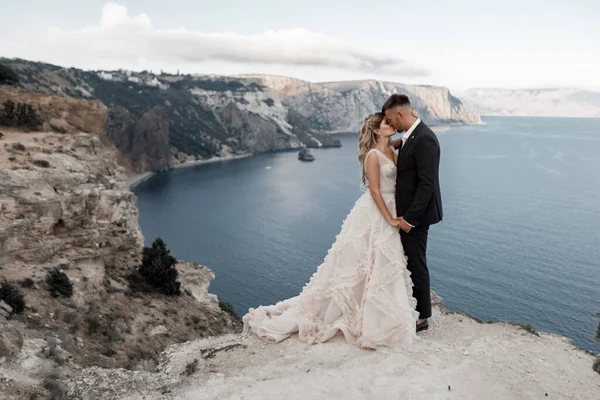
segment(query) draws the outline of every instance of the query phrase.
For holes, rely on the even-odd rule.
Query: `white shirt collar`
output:
[[[417,126],[421,121],[420,118],[417,118],[417,119],[409,129],[403,134],[402,138],[403,142],[406,142]]]

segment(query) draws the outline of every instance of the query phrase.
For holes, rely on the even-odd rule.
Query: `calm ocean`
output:
[[[503,320],[531,324],[535,329],[570,336],[576,345],[600,353],[600,346],[592,340],[600,309],[600,119],[484,117],[485,125],[458,127],[438,133],[442,149],[441,177],[445,219],[430,230],[428,255],[433,289],[444,298],[449,308],[488,320]],[[209,266],[217,274],[210,291],[231,302],[242,315],[249,307],[274,303],[297,294],[324,258],[344,219],[360,195],[356,135],[341,135],[343,148],[312,150],[317,160],[312,163],[298,162],[296,152],[272,153],[245,159],[178,170],[157,175],[134,190],[139,199],[140,223],[147,245],[157,236],[162,236],[175,257]]]

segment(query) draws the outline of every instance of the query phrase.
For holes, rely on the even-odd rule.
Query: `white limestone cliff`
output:
[[[250,79],[275,91],[284,105],[310,119],[313,129],[322,133],[349,132],[358,132],[367,114],[379,111],[387,98],[394,93],[406,94],[423,119],[430,125],[469,124],[480,124],[481,120],[445,87],[410,85],[372,80],[320,83],[313,83],[288,77],[265,75],[244,75],[243,78]]]

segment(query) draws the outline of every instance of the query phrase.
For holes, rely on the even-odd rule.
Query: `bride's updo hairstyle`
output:
[[[367,178],[366,175],[366,168],[364,168],[364,164],[367,153],[374,147],[379,140],[376,132],[378,131],[382,121],[385,117],[385,114],[379,112],[371,114],[366,117],[363,125],[359,139],[359,148],[358,157],[362,170],[362,182],[363,186],[366,185]]]

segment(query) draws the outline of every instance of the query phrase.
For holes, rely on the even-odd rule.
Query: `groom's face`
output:
[[[385,110],[385,114],[387,119],[389,120],[389,124],[397,130],[395,131],[401,132],[405,131],[403,121],[398,107],[396,107],[389,109]]]

